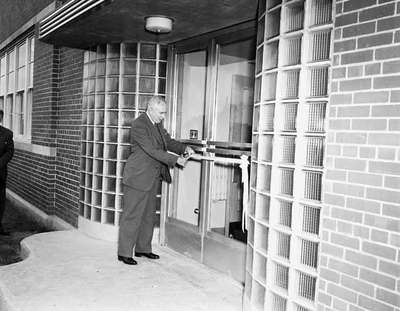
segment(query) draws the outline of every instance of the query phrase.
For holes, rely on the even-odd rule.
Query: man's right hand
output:
[[[179,158],[178,156],[177,163],[178,165],[182,167],[184,167],[188,159],[188,157],[186,157],[180,156]]]

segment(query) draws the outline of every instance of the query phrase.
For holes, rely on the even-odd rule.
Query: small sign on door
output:
[[[190,139],[197,140],[198,138],[198,130],[190,129]]]

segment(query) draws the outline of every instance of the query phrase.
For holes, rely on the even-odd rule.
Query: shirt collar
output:
[[[146,110],[146,113],[152,124],[155,125],[155,123],[153,119],[152,119],[150,115]]]

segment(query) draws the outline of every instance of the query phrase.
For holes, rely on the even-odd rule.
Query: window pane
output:
[[[16,128],[15,129],[17,134],[22,135],[24,134],[24,116],[23,101],[23,97],[24,93],[23,92],[19,92],[16,96],[15,115],[16,122],[15,126]]]
[[[6,121],[5,125],[10,129],[12,130],[13,126],[12,118],[13,112],[13,95],[10,95],[8,96],[7,97],[6,117]]]
[[[26,43],[24,43],[17,48],[18,50],[17,68],[24,67],[27,61],[26,56]]]

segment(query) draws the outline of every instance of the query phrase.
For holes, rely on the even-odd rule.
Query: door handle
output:
[[[194,214],[199,214],[199,208],[195,208],[194,210]]]

